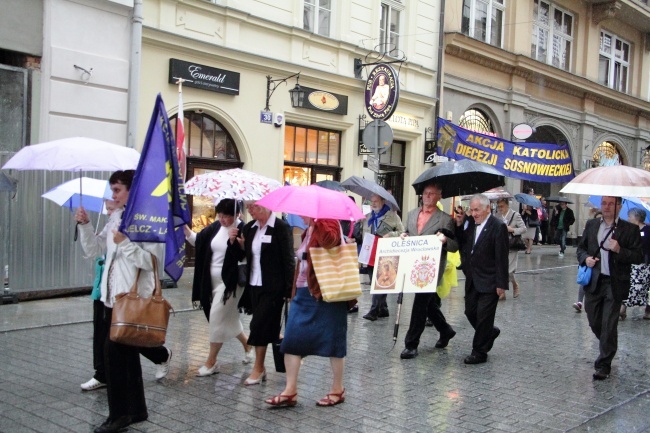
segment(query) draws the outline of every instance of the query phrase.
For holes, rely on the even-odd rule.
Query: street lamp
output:
[[[303,102],[305,94],[305,92],[299,84],[299,74],[296,79],[296,84],[293,89],[289,91],[291,100],[291,104],[293,108],[302,107]]]

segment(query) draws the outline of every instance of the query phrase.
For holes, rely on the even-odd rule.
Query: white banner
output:
[[[408,293],[421,293],[436,292],[438,278],[440,270],[440,258],[442,250],[442,244],[436,235],[410,236],[403,239],[395,237],[379,239],[376,253],[374,274],[371,283],[371,294],[387,294],[403,292]]]

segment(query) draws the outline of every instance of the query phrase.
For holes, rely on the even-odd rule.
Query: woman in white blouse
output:
[[[197,234],[188,227],[184,228],[187,241],[196,248],[196,258],[192,294],[192,301],[199,301],[209,322],[209,333],[210,349],[206,362],[198,369],[197,376],[202,377],[218,373],[217,357],[224,342],[236,337],[241,343],[245,352],[242,362],[248,365],[253,359],[253,349],[247,345],[248,336],[244,333],[237,305],[238,266],[239,248],[236,238],[243,226],[242,222],[235,217],[235,199],[223,199],[216,207],[217,220]]]

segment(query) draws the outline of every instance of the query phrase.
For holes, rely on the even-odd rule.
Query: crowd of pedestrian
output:
[[[495,324],[497,307],[512,283],[514,299],[520,296],[520,287],[515,278],[519,252],[513,248],[513,237],[523,236],[528,255],[539,231],[542,244],[549,239],[546,230],[550,224],[560,248],[559,257],[565,256],[567,232],[576,219],[565,202],[553,209],[550,221],[547,210],[524,206],[521,213],[511,209],[509,199],[498,199],[494,212],[489,198],[481,193],[471,197],[468,210],[458,207],[451,216],[438,207],[443,191],[442,186],[432,181],[423,188],[421,205],[407,213],[405,226],[399,216],[379,194],[370,196],[371,211],[355,230],[348,225],[346,234],[338,220],[302,218],[306,227],[299,247],[294,251],[290,226],[270,210],[251,201],[245,204],[252,221],[244,224],[236,200],[224,199],[216,205],[217,220],[197,234],[185,226],[186,240],[197,249],[191,300],[200,305],[208,321],[209,347],[206,360],[196,373],[199,378],[219,373],[218,355],[224,342],[236,337],[243,347],[243,364],[255,362],[244,386],[258,385],[266,380],[266,354],[269,344],[279,344],[287,374],[284,389],[264,402],[273,407],[292,407],[298,403],[298,382],[302,357],[311,356],[329,357],[333,382],[317,406],[333,406],[346,402],[343,377],[347,347],[347,315],[355,301],[325,302],[310,252],[313,247],[329,250],[360,239],[360,231],[383,237],[437,236],[442,245],[437,283],[441,286],[448,254],[459,252],[465,279],[465,316],[475,332],[465,364],[484,364],[502,330]],[[113,173],[110,180],[113,200],[108,221],[103,230],[96,235],[82,206],[74,215],[80,226],[82,246],[88,257],[98,257],[104,266],[99,268],[95,301],[93,356],[96,375],[80,387],[86,392],[107,386],[109,417],[94,433],[112,433],[148,418],[140,361],[141,354],[159,366],[155,378],[162,379],[168,372],[173,352],[165,347],[140,348],[112,342],[109,335],[114,297],[129,290],[138,274],[140,296],[151,296],[154,280],[152,258],[163,259],[162,244],[132,242],[118,229],[133,177],[133,171]],[[584,307],[591,328],[599,341],[599,354],[594,363],[594,380],[608,378],[617,348],[617,324],[625,318],[627,307],[645,306],[645,316],[649,319],[648,286],[650,279],[650,228],[644,223],[646,214],[634,208],[628,215],[630,223],[619,218],[621,198],[602,197],[602,217],[589,219],[577,249],[577,262],[592,269],[591,282],[581,287],[584,299],[573,305],[580,312]],[[443,350],[456,335],[441,310],[441,297],[436,293],[417,293],[414,298],[410,321],[400,358],[414,359],[428,320],[440,334],[435,347]],[[389,315],[385,295],[373,295],[371,310],[363,318],[374,321]],[[252,314],[249,335],[244,331],[239,312]],[[290,301],[284,332],[282,332],[282,311]],[[371,279],[375,269],[368,267]]]

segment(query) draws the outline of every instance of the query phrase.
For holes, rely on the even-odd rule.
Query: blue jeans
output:
[[[567,231],[564,229],[556,229],[555,234],[555,240],[560,246],[560,252],[563,253],[565,252],[566,246]]]

